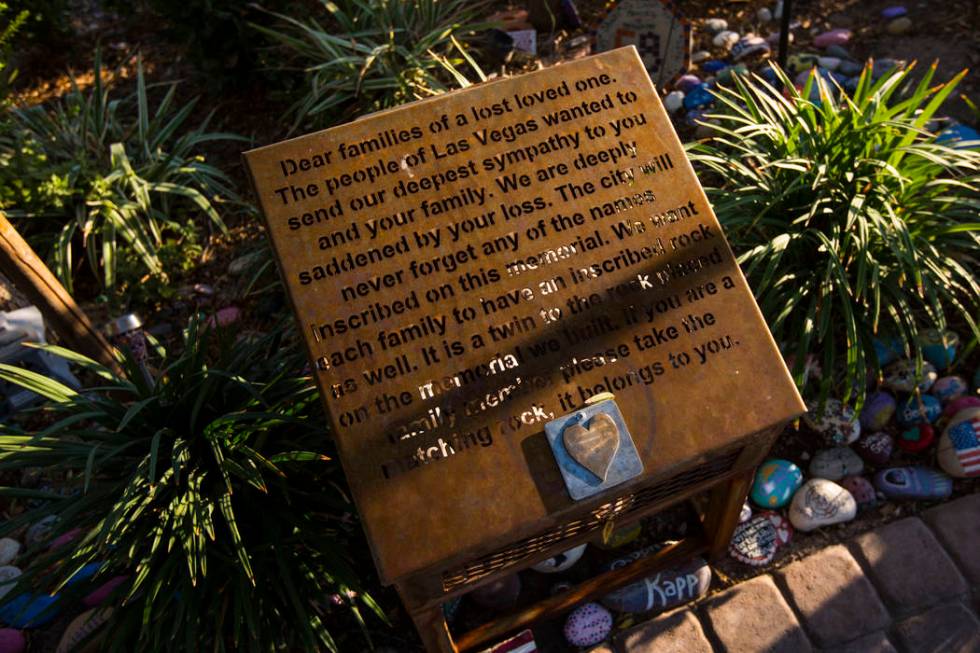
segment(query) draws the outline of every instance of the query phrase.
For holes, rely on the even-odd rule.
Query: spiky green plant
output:
[[[77,541],[49,552],[39,546],[19,584],[0,604],[25,591],[59,593],[63,609],[112,576],[129,576],[109,602],[115,607],[103,648],[112,651],[317,651],[338,649],[333,635],[338,619],[348,631],[361,619],[358,604],[381,614],[369,595],[362,591],[351,560],[368,560],[336,464],[329,458],[323,418],[311,379],[300,374],[304,359],[278,329],[270,335],[232,342],[231,334],[202,329],[193,321],[185,332],[184,352],[162,361],[155,381],[148,380],[130,357],[125,360],[121,377],[79,355],[54,347],[45,348],[81,366],[100,380],[98,387],[78,392],[33,372],[0,364],[0,377],[49,398],[50,425],[28,432],[11,425],[0,427],[0,471],[37,467],[77,492],[69,497],[40,493],[49,502],[1,524],[0,535],[54,514],[60,519],[52,536],[80,528]],[[97,577],[65,587],[65,582],[88,563],[101,563]],[[331,594],[354,596],[353,614],[330,605]],[[0,496],[24,497],[32,491],[0,487]]]
[[[948,83],[933,86],[935,66],[927,70],[918,84],[912,84],[909,70],[893,70],[874,81],[867,67],[851,97],[814,76],[798,91],[782,71],[776,69],[786,96],[758,77],[734,77],[731,88],[718,88],[716,110],[708,116],[712,137],[688,147],[692,159],[707,175],[706,189],[775,336],[795,359],[793,373],[802,387],[807,354],[816,354],[824,369],[823,394],[837,381],[846,395],[862,399],[869,371],[879,369],[873,342],[875,336],[899,337],[912,357],[922,360],[917,338],[923,327],[945,328],[952,317],[976,334],[980,295],[977,272],[980,237],[980,142],[954,149],[937,143],[926,127],[965,73],[960,73]]]
[[[460,69],[465,64],[481,81],[486,78],[463,44],[468,34],[483,27],[474,21],[482,5],[464,0],[418,0],[411,2],[392,0],[343,0],[337,3],[321,0],[331,28],[314,18],[303,21],[281,14],[273,14],[281,23],[275,28],[254,26],[283,46],[291,54],[294,64],[304,71],[308,87],[305,95],[293,105],[294,130],[307,119],[314,126],[327,126],[348,120],[359,115],[442,93],[453,88],[468,86],[470,82]]]
[[[96,53],[92,88],[84,91],[72,77],[70,92],[50,105],[13,109],[14,132],[0,143],[0,207],[28,233],[44,232],[52,221],[57,227],[49,257],[59,278],[71,289],[74,269],[73,242],[81,240],[89,266],[107,289],[115,288],[117,251],[121,245],[133,249],[148,274],[164,276],[157,250],[171,231],[200,215],[218,230],[226,230],[218,210],[224,202],[241,207],[228,176],[205,162],[200,150],[205,143],[223,140],[245,140],[231,134],[206,131],[210,116],[197,128],[185,127],[196,101],[178,102],[175,84],[169,84],[156,106],[151,107],[141,64],[138,68],[135,93],[115,97],[103,82],[100,58]]]

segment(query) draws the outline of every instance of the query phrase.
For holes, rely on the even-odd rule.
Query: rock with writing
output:
[[[27,643],[24,634],[19,630],[11,628],[0,628],[0,653],[23,653],[26,649]]]
[[[607,608],[620,612],[644,612],[653,611],[660,612],[692,600],[706,593],[711,581],[711,570],[702,558],[696,558],[680,566],[665,570],[607,594],[600,600]],[[620,561],[616,561],[609,566],[614,569]]]
[[[935,431],[931,424],[925,423],[919,423],[911,426],[904,430],[899,436],[897,440],[898,448],[909,453],[918,453],[924,451],[932,444],[935,439]]]
[[[860,474],[864,468],[863,460],[849,447],[842,446],[821,450],[816,453],[809,467],[809,472],[812,477],[821,478],[836,481],[853,474]]]
[[[816,36],[813,41],[814,46],[819,48],[824,49],[831,45],[835,45],[844,46],[850,41],[852,34],[851,30],[838,28],[824,32]]]
[[[980,407],[980,397],[972,396],[965,396],[948,403],[944,408],[942,415],[943,418],[950,418],[962,411],[971,408]]]
[[[938,379],[931,389],[931,394],[937,398],[944,405],[963,396],[965,396],[969,389],[966,380],[959,376],[945,376]]]
[[[9,565],[16,557],[20,551],[22,545],[16,540],[7,537],[0,539],[0,566]]]
[[[894,415],[897,407],[897,403],[894,397],[887,392],[882,391],[878,391],[868,395],[860,414],[860,422],[863,428],[869,431],[879,431],[885,427]]]
[[[812,479],[804,483],[794,496],[789,509],[789,517],[794,527],[798,530],[806,532],[825,526],[849,521],[855,517],[857,510],[856,500],[846,489],[834,482],[824,479]]]
[[[772,521],[766,515],[757,515],[748,521],[737,525],[728,549],[730,556],[740,562],[753,566],[761,567],[772,561],[778,548],[778,537]]]
[[[535,571],[543,573],[558,573],[567,570],[580,560],[586,548],[586,543],[535,564],[531,568]]]
[[[790,461],[781,459],[769,459],[764,462],[756,472],[750,495],[751,499],[755,504],[765,508],[778,508],[786,505],[790,500],[803,481],[803,474],[799,467]]]
[[[942,469],[952,476],[960,478],[980,476],[980,408],[971,408],[956,414],[946,427],[940,439],[937,449],[937,458]]]
[[[876,489],[889,499],[906,499],[919,500],[942,499],[949,497],[952,492],[952,480],[940,471],[924,466],[909,466],[892,468],[880,471],[875,475],[874,482]]]
[[[885,464],[890,460],[894,447],[894,441],[891,436],[883,432],[874,432],[866,435],[858,440],[853,446],[857,454],[867,463],[874,466],[879,467]]]
[[[935,367],[927,361],[923,361],[921,373],[917,371],[914,361],[908,360],[901,360],[890,365],[885,369],[882,384],[884,388],[900,393],[909,394],[913,392],[918,388],[920,392],[927,392],[938,377]]]
[[[822,406],[818,400],[807,401],[808,412],[804,414],[803,419],[808,426],[822,437],[828,445],[843,445],[852,443],[859,438],[861,430],[860,423],[856,417],[853,409],[836,399],[826,399]]]
[[[587,603],[572,611],[567,618],[564,626],[563,633],[568,643],[574,646],[592,646],[601,642],[608,636],[612,629],[613,619],[609,610],[597,603]]]
[[[776,539],[777,547],[780,548],[787,546],[791,541],[793,533],[793,528],[789,519],[780,512],[774,511],[763,511],[758,514],[765,517],[772,523],[776,533]]]
[[[846,489],[854,498],[859,509],[861,509],[873,506],[877,503],[877,495],[874,487],[870,481],[862,476],[853,475],[845,478],[840,481],[840,485]]]
[[[471,591],[468,595],[473,601],[482,607],[492,610],[503,610],[514,605],[521,591],[521,583],[518,574],[513,574],[502,578],[496,579]]]
[[[931,424],[942,414],[942,406],[939,400],[933,396],[926,394],[922,395],[911,395],[899,405],[897,412],[897,420],[900,426],[905,428],[922,423]]]
[[[738,40],[731,50],[732,57],[734,61],[740,61],[751,57],[764,55],[770,53],[770,48],[765,39],[754,34],[748,34]]]

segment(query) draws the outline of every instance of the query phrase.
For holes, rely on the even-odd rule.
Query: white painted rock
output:
[[[670,93],[664,98],[664,105],[668,112],[672,114],[679,110],[683,105],[684,97],[685,97],[684,93],[678,90]]]
[[[753,516],[753,512],[751,507],[748,501],[743,503],[741,511],[740,510],[739,523],[743,523],[749,520]]]
[[[566,639],[572,646],[592,646],[601,642],[608,636],[612,629],[613,619],[609,610],[597,603],[587,603],[572,611],[567,618],[563,632]]]
[[[859,438],[861,430],[860,423],[853,409],[836,399],[827,399],[824,403],[822,412],[818,400],[807,401],[808,412],[803,415],[803,421],[812,429],[822,436],[825,442],[830,445],[843,445],[852,443]]]
[[[587,544],[583,544],[534,565],[531,568],[535,571],[542,573],[558,573],[567,570],[580,560],[586,548]]]
[[[709,18],[704,23],[706,29],[713,33],[718,33],[727,30],[728,24],[726,20],[721,18]]]
[[[691,63],[699,63],[707,60],[711,58],[711,53],[702,49],[701,51],[695,51],[691,56]]]
[[[956,478],[975,477],[980,476],[980,407],[973,407],[959,412],[954,415],[945,429],[939,441],[937,448],[937,456],[939,464],[946,473]]]
[[[809,472],[812,477],[837,481],[842,479],[846,476],[860,474],[864,468],[863,460],[849,447],[841,446],[818,451],[809,465]]]
[[[5,566],[0,566],[0,600],[15,587],[16,582],[15,581],[22,573],[18,567],[10,565]]]
[[[798,530],[806,532],[824,526],[851,521],[857,514],[857,505],[855,499],[846,489],[831,481],[824,479],[813,479],[805,483],[794,496],[789,509],[789,515],[792,525]]]
[[[22,545],[16,540],[7,537],[0,539],[0,566],[7,565],[11,563],[16,557],[20,551]]]
[[[729,49],[739,41],[740,35],[736,32],[728,30],[725,30],[718,33],[713,39],[712,44],[718,47]]]

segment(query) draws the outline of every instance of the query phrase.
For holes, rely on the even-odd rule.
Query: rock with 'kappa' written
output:
[[[601,602],[606,607],[619,612],[645,612],[652,611],[661,612],[697,598],[707,592],[711,578],[710,568],[702,558],[695,558],[682,565],[662,571],[612,592],[602,597]],[[616,569],[617,560],[609,566]]]

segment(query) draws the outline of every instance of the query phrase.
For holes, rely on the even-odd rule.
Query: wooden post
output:
[[[117,373],[121,373],[112,346],[96,329],[83,311],[75,302],[58,280],[7,219],[4,213],[0,211],[0,270],[41,312],[50,328],[69,347],[111,369]]]

